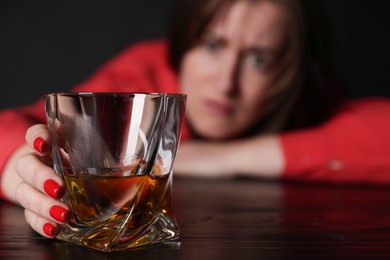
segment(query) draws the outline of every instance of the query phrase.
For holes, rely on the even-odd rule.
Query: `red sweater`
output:
[[[319,127],[281,134],[281,143],[285,156],[286,166],[282,177],[290,179],[335,182],[346,182],[383,183],[390,184],[390,100],[383,98],[371,99],[350,102],[333,118]],[[106,64],[87,80],[73,89],[73,91],[127,91],[164,92],[179,93],[179,88],[175,72],[167,64],[167,47],[164,41],[154,41],[135,45],[130,47]],[[14,109],[5,110],[0,112],[0,138],[2,145],[0,156],[0,163],[1,173],[7,160],[14,150],[23,143],[26,129],[33,124],[45,122],[43,99],[32,105]],[[185,125],[182,135],[182,141],[192,137]]]

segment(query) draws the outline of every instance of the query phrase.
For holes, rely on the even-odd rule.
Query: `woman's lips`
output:
[[[222,102],[213,100],[206,100],[205,103],[206,109],[213,113],[225,115],[227,115],[233,112],[233,110],[232,106]]]

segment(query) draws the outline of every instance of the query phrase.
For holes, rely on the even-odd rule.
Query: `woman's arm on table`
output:
[[[348,183],[384,185],[390,185],[390,98],[367,98],[348,103],[334,116],[327,122],[316,128],[286,133],[281,136],[281,142],[287,163],[282,176],[287,179],[310,181],[318,181],[330,183]]]
[[[175,174],[187,176],[230,177],[238,175],[243,175],[261,178],[277,178],[304,181],[311,181],[337,183],[390,184],[390,100],[382,98],[350,102],[343,109],[328,121],[317,127],[282,133],[278,135],[257,136],[247,139],[223,143],[187,141],[180,146],[175,163]]]
[[[228,178],[242,175],[263,178],[279,178],[284,167],[284,159],[278,135],[267,135],[234,141],[224,142],[210,142],[190,140],[182,143],[179,148],[175,159],[174,168],[175,175],[182,176],[188,176],[212,178]]]

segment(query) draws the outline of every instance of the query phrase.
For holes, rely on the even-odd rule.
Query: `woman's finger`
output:
[[[45,193],[51,197],[55,199],[60,199],[63,195],[65,190],[65,186],[64,182],[61,177],[56,174],[52,168],[43,163],[43,159],[31,153],[32,154],[26,154],[19,157],[16,162],[16,170],[21,179],[26,183],[34,187],[34,188],[42,193]]]
[[[33,149],[40,155],[48,155],[51,151],[51,137],[48,129],[46,125],[44,124],[36,124],[31,127],[27,130],[25,138],[28,145]]]
[[[58,223],[55,222],[38,215],[31,211],[27,209],[25,209],[25,217],[26,221],[35,231],[41,235],[46,237],[51,238],[55,237],[60,231],[60,227]]]
[[[17,186],[15,196],[18,201],[22,207],[38,216],[51,222],[61,223],[65,223],[69,220],[70,214],[69,207],[64,203],[47,196],[35,189],[31,186],[26,183],[22,182]],[[40,229],[36,225],[35,228]]]

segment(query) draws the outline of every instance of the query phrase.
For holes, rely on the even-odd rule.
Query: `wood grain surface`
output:
[[[234,180],[204,180],[175,178],[173,185],[173,199],[175,214],[181,229],[181,237],[179,242],[107,254],[53,239],[46,239],[37,234],[25,223],[23,211],[20,207],[0,201],[0,259],[160,259],[341,259],[349,259],[390,258],[390,187],[332,186],[328,185],[264,182],[246,179]]]

